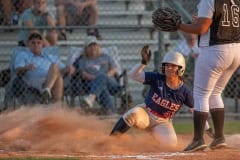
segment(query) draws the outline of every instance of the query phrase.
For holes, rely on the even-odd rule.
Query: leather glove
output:
[[[152,15],[152,21],[156,29],[160,30],[158,31],[163,31],[172,32],[177,31],[181,23],[181,17],[177,11],[171,8],[167,7],[162,7],[164,8],[159,8],[154,11]]]
[[[141,53],[142,58],[141,63],[145,65],[149,64],[149,63],[151,59],[151,50],[150,50],[148,45],[146,45],[142,48]]]

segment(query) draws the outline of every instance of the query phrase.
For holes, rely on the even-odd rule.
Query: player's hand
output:
[[[149,64],[149,63],[151,59],[151,50],[150,50],[148,45],[146,45],[142,48],[141,53],[142,59],[141,63],[145,65]]]

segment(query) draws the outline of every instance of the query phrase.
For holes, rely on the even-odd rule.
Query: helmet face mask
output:
[[[183,76],[183,75],[185,71],[186,63],[185,65],[185,60],[184,56],[180,53],[179,52],[175,52],[173,53],[169,53],[164,56],[162,63],[162,73],[165,74],[165,64],[173,64],[179,66],[178,75],[179,76]]]

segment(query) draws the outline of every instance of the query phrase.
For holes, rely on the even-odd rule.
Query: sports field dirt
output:
[[[0,115],[0,158],[3,157],[80,157],[80,159],[91,159],[104,160],[119,159],[123,160],[127,159],[156,160],[194,160],[236,160],[240,159],[240,135],[227,135],[226,138],[229,148],[218,150],[213,150],[207,149],[203,152],[187,153],[181,152],[184,147],[191,141],[193,135],[178,135],[179,145],[177,149],[173,150],[167,150],[163,145],[156,142],[151,135],[147,132],[134,129],[130,130],[127,134],[117,137],[112,137],[108,136],[113,124],[114,119],[100,119],[93,116],[84,116],[73,110],[64,109],[55,106],[47,107],[43,107],[28,108],[24,108],[24,107],[12,112],[6,113]],[[207,143],[211,143],[211,139],[205,137]]]

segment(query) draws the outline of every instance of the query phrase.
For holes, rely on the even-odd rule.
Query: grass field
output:
[[[174,126],[176,130],[177,134],[181,135],[182,134],[191,134],[193,129],[193,126],[192,121],[187,121],[185,122],[174,122]],[[45,155],[44,158],[40,158],[29,156],[27,156],[23,158],[18,158],[13,156],[9,156],[12,158],[0,158],[0,160],[82,160],[87,158],[51,158],[45,158]],[[225,134],[236,134],[240,133],[240,123],[237,121],[227,121],[229,122],[225,122],[225,129],[224,127]],[[211,123],[210,125],[212,126]],[[93,159],[95,158],[90,158]],[[99,160],[98,157],[97,159]]]
[[[189,121],[185,122],[174,122],[174,127],[176,131],[177,134],[188,134],[193,132],[193,122]],[[239,121],[226,121],[224,127],[224,133],[227,134],[235,134],[240,133],[240,125]],[[214,126],[211,124],[210,122],[210,126]]]

